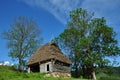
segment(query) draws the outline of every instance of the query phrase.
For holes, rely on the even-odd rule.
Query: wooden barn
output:
[[[27,63],[28,69],[29,74],[31,72],[43,72],[47,73],[54,74],[55,77],[60,77],[60,75],[64,75],[66,74],[70,76],[70,68],[71,62],[61,51],[56,43],[52,42],[48,43],[38,49],[34,55],[33,53],[33,55]]]

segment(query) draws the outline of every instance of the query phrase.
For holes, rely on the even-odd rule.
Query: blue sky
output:
[[[90,12],[95,12],[95,17],[105,17],[106,21],[107,19],[107,24],[112,27],[116,31],[117,35],[116,39],[119,41],[119,46],[120,44],[120,7],[120,0],[0,0],[0,32],[2,32],[9,29],[10,28],[10,24],[12,23],[14,18],[18,16],[26,16],[30,18],[32,18],[37,22],[39,26],[42,31],[41,37],[45,38],[44,39],[44,43],[46,43],[50,41],[53,37],[57,36],[67,27],[66,24],[66,23],[69,18],[69,11],[73,10],[76,8],[81,8],[79,7],[86,9]],[[6,43],[7,41],[0,38],[0,61],[10,61],[12,64],[11,58],[8,57],[8,50],[6,46]],[[116,60],[120,61],[120,58],[118,57],[117,56]]]

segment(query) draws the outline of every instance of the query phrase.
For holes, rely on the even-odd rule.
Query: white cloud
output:
[[[41,7],[48,11],[49,12],[57,19],[62,23],[66,23],[68,16],[69,11],[73,10],[74,9],[79,6],[80,2],[80,0],[46,0],[48,1],[44,0],[21,0],[24,2],[29,5],[35,7],[39,7],[37,8]]]
[[[81,6],[84,8],[88,9],[89,11],[93,11],[97,14],[94,14],[99,17],[103,16],[104,17],[109,18],[110,19],[108,20],[117,18],[118,20],[118,17],[120,21],[120,16],[118,14],[120,13],[119,9],[120,5],[118,4],[120,4],[120,0],[113,0],[115,1],[111,0],[85,0]],[[118,21],[117,19],[116,21]]]
[[[9,61],[5,61],[3,64],[3,65],[7,65],[7,66],[11,63]]]
[[[111,0],[18,0],[21,1],[33,7],[38,7],[38,8],[42,7],[43,8],[52,14],[57,19],[61,22],[64,23],[66,23],[67,17],[68,19],[69,11],[70,11],[76,8],[83,7],[81,8],[85,8],[92,12],[94,11],[96,13],[95,15],[99,17],[104,16],[111,20],[115,19],[119,16],[114,16],[120,14],[117,12],[120,12],[119,9],[120,5],[118,4],[120,4],[120,0],[113,0],[115,1]],[[120,16],[119,19],[120,21]],[[109,22],[111,22],[110,20]]]
[[[4,62],[0,62],[0,65],[7,66],[13,66],[15,64],[8,62],[10,61],[2,61]]]
[[[0,65],[3,65],[3,63],[0,63]]]
[[[119,23],[120,19],[120,15],[119,17],[120,12],[119,7],[120,9],[120,0],[18,0],[21,1],[33,7],[43,8],[49,12],[58,20],[62,23],[65,24],[67,21],[69,13],[69,11],[73,10],[73,9],[81,7],[86,9],[90,11],[91,12],[95,12],[95,16],[98,17],[104,17],[106,18],[109,25],[114,27],[115,30],[118,34],[120,38],[120,21]]]
[[[11,66],[15,65],[13,64],[12,62]]]

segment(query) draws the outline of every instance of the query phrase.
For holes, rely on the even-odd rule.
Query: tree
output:
[[[31,19],[29,19],[25,17],[18,17],[18,19],[17,17],[11,26],[10,29],[4,32],[3,33],[3,38],[7,40],[8,40],[7,46],[9,49],[9,56],[14,60],[18,60],[19,64],[18,65],[18,69],[22,70],[22,68],[25,64],[26,59],[31,56],[38,47],[38,45],[39,47],[42,39],[41,37],[40,39],[40,29],[38,27],[37,23]]]
[[[61,45],[65,50],[66,48],[68,53],[69,51],[71,61],[74,63],[72,64],[74,68],[73,69],[75,70],[76,76],[77,77],[79,67],[83,68],[82,69],[83,75],[83,77],[89,78],[90,75],[92,75],[92,78],[95,80],[96,80],[95,71],[95,66],[102,66],[107,63],[107,60],[104,58],[107,56],[115,56],[119,54],[120,53],[120,49],[117,44],[117,40],[115,38],[116,34],[111,27],[110,27],[106,24],[106,20],[103,18],[93,18],[94,14],[93,13],[89,14],[88,14],[87,10],[80,8],[81,9],[77,9],[71,12],[70,13],[70,21],[68,23],[68,28],[64,30],[64,32],[60,34],[58,38],[56,38],[57,43]]]
[[[70,13],[70,21],[68,23],[69,28],[68,26],[68,28],[64,30],[64,32],[60,34],[60,36],[56,38],[57,43],[61,46],[63,46],[61,47],[67,50],[67,52],[71,53],[69,55],[69,56],[73,64],[72,63],[72,68],[75,72],[75,77],[79,77],[78,72],[80,67],[81,67],[80,63],[81,65],[81,60],[80,55],[76,48],[77,44],[78,44],[79,40],[87,34],[87,30],[89,29],[89,26],[88,26],[92,18],[93,14],[94,13],[88,14],[86,10],[84,10],[81,8],[79,9],[77,9],[71,12]]]

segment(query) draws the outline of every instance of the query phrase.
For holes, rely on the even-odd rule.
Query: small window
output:
[[[47,71],[49,71],[49,64],[47,64]]]

